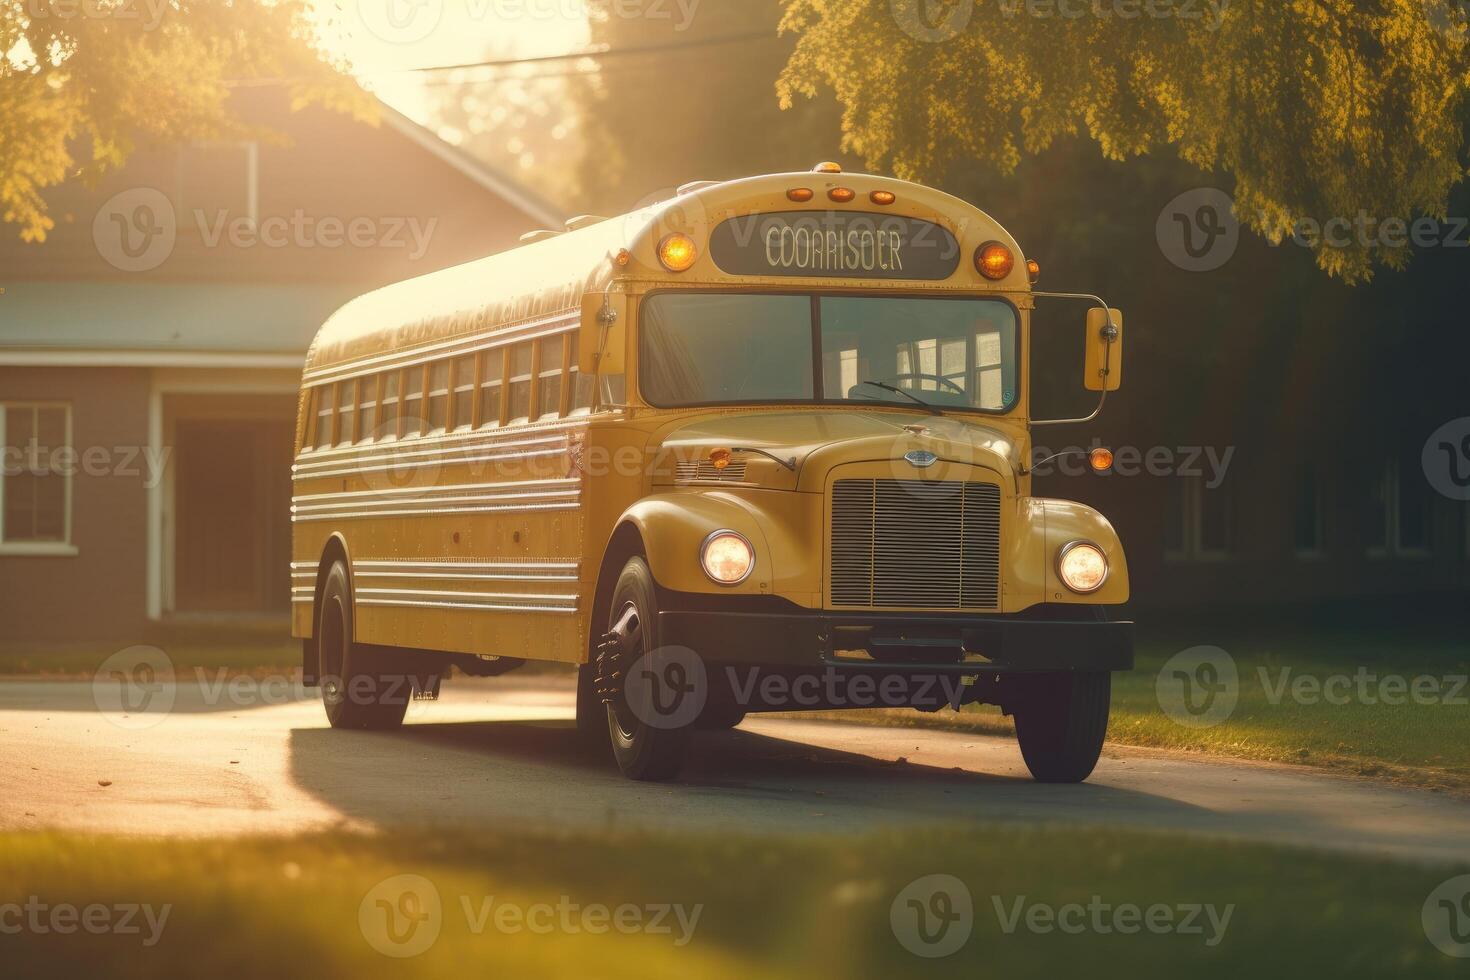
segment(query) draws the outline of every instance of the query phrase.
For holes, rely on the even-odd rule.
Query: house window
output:
[[[453,416],[450,424],[456,429],[468,429],[473,423],[473,398],[475,390],[475,355],[467,355],[454,359],[453,364],[453,374],[451,381],[453,388]]]
[[[564,343],[562,335],[543,339],[537,342],[538,374],[536,419],[555,419],[561,415],[561,385],[563,377],[563,366]]]
[[[1325,533],[1323,490],[1319,467],[1315,464],[1306,464],[1298,474],[1295,490],[1294,513],[1294,551],[1300,557],[1316,557],[1322,555]]]
[[[1169,480],[1169,498],[1166,509],[1165,557],[1174,560],[1211,560],[1227,557],[1230,551],[1232,515],[1231,496],[1225,484],[1208,487],[1202,477],[1181,478]]]
[[[5,437],[3,466],[0,470],[0,551],[42,553],[71,553],[71,473],[66,461],[75,455],[71,447],[71,410],[69,405],[36,403],[0,403],[0,427]]]
[[[450,392],[449,361],[439,361],[431,364],[429,368],[427,432],[443,433],[447,425]]]
[[[502,348],[480,352],[480,361],[481,394],[480,401],[480,425],[486,427],[499,426],[503,416],[502,400],[505,352]]]
[[[1372,557],[1424,557],[1431,553],[1430,534],[1433,511],[1433,500],[1430,489],[1423,479],[1405,479],[1405,473],[1417,474],[1418,468],[1398,460],[1387,460],[1372,478],[1366,499],[1367,512],[1364,520],[1366,552]]]
[[[515,345],[510,351],[509,404],[507,412],[510,422],[524,422],[529,420],[532,379],[533,375],[533,353],[532,344],[528,342]]]

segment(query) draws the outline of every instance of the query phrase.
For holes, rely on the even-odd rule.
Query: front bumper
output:
[[[782,667],[837,667],[886,671],[990,674],[1071,671],[1121,671],[1133,668],[1133,622],[1114,622],[1028,619],[1023,616],[931,616],[900,614],[850,614],[821,611],[786,613],[666,610],[659,613],[660,645],[688,647],[707,662]],[[867,648],[872,659],[857,659],[838,652]],[[885,650],[904,650],[903,659],[889,659]],[[925,648],[936,652],[932,660],[922,655]]]

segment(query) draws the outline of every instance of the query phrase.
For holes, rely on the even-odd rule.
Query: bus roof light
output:
[[[685,234],[676,232],[665,236],[659,243],[657,251],[660,262],[671,272],[682,272],[691,267],[697,258],[697,249],[692,238]]]
[[[839,163],[829,161],[825,161],[817,164],[813,169],[813,172],[827,174],[839,174],[843,172]]]
[[[835,202],[840,203],[848,203],[855,199],[855,193],[852,189],[843,187],[835,187],[828,191],[829,198]]]
[[[875,190],[870,193],[870,199],[873,203],[882,206],[892,205],[896,200],[896,196],[893,192],[884,190]]]
[[[987,279],[994,281],[1004,280],[1011,272],[1015,263],[1014,255],[1008,247],[999,242],[991,241],[980,246],[976,251],[974,260],[978,272]]]
[[[787,191],[787,197],[792,201],[802,203],[812,200],[814,195],[812,189],[803,187],[801,188],[792,188]]]

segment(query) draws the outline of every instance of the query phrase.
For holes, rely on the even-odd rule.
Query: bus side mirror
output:
[[[1088,311],[1086,322],[1086,337],[1084,383],[1087,390],[1096,391],[1115,391],[1120,387],[1122,374],[1122,347],[1123,313],[1116,309],[1111,309],[1112,323],[1108,321],[1108,310],[1101,308],[1093,308]]]
[[[614,293],[590,292],[583,296],[581,322],[578,349],[578,370],[586,374],[622,374],[624,370],[628,302],[626,295]]]

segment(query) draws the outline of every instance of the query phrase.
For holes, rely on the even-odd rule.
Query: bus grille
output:
[[[975,482],[865,479],[846,479],[834,483],[831,514],[831,601],[837,607],[901,607],[931,609],[997,609],[999,600],[1000,486]]]

